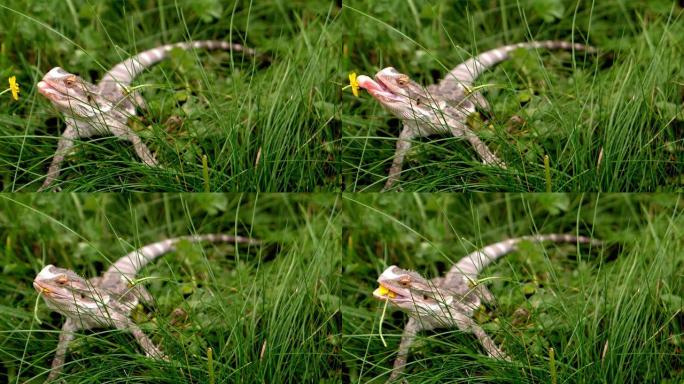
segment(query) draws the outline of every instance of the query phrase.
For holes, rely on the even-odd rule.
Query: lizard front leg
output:
[[[157,161],[154,156],[148,148],[134,131],[124,124],[119,122],[110,127],[112,134],[116,136],[127,140],[131,142],[138,157],[147,165],[151,167],[157,167],[158,165]]]
[[[472,145],[485,164],[497,165],[506,168],[505,164],[493,153],[489,149],[465,124],[465,115],[457,117],[449,117],[447,120],[447,124],[451,133],[455,137],[465,137]],[[476,113],[473,109],[470,113]]]
[[[398,139],[396,146],[395,154],[392,165],[390,168],[386,183],[381,192],[385,192],[389,190],[395,182],[399,180],[400,174],[402,169],[403,161],[412,144],[411,141],[417,136],[414,129],[408,125],[405,124]]]
[[[485,111],[490,112],[492,111],[491,107],[489,103],[483,95],[479,92],[473,92],[467,96],[469,100],[473,102],[476,106]]]
[[[168,357],[151,341],[137,325],[127,318],[123,317],[124,318],[115,319],[114,324],[117,329],[125,330],[131,332],[137,341],[143,349],[148,357],[168,361]]]
[[[67,350],[69,344],[75,337],[74,333],[80,328],[77,324],[70,319],[67,319],[63,325],[60,335],[58,344],[53,361],[52,360],[51,370],[46,381],[50,382],[58,377],[63,367]]]
[[[473,292],[479,297],[482,302],[489,303],[494,303],[496,302],[495,297],[491,292],[485,285],[481,284],[477,284],[476,286],[472,288]]]
[[[66,119],[66,128],[59,140],[57,149],[54,155],[43,185],[37,190],[40,192],[46,190],[60,174],[61,165],[70,148],[73,147],[75,139],[89,137],[94,133],[92,128],[90,126],[80,123],[73,119]]]
[[[458,328],[464,331],[473,333],[478,339],[483,346],[490,357],[497,359],[501,359],[507,361],[511,361],[508,357],[473,319],[465,316],[458,316],[458,320],[456,322]]]
[[[133,96],[133,100],[136,106],[143,110],[149,111],[149,108],[146,102],[142,96],[139,92],[135,91],[132,95]],[[135,109],[132,111],[135,112]]]
[[[471,143],[478,154],[481,157],[484,164],[500,166],[502,168],[506,169],[505,163],[498,158],[474,133],[471,132],[466,135],[468,141]]]
[[[132,294],[133,294],[137,297],[139,301],[143,302],[145,304],[152,304],[154,303],[154,299],[150,292],[142,285],[141,284],[137,284],[131,288]]]
[[[417,319],[410,317],[405,326],[400,343],[398,355],[394,362],[392,371],[387,382],[389,383],[395,381],[403,372],[405,368],[410,348],[414,341],[418,332],[423,329]]]

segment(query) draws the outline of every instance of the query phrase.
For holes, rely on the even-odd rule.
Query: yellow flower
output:
[[[381,285],[373,292],[374,295],[381,296],[385,296],[389,298],[395,298],[397,294],[393,292],[388,289],[385,286]]]
[[[353,72],[349,74],[349,80],[351,89],[354,96],[357,97],[359,96],[359,91],[358,93],[359,88],[359,84],[356,78],[357,76],[355,72]]]
[[[19,88],[19,84],[17,84],[16,80],[16,76],[13,76],[8,79],[9,80],[9,84],[12,96],[14,100],[18,100],[18,95],[20,91]]]

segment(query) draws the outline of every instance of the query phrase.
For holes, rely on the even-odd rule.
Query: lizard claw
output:
[[[150,353],[146,353],[146,356],[149,358],[166,361],[166,362],[170,361],[169,357],[160,350],[156,349],[158,350],[153,351]]]

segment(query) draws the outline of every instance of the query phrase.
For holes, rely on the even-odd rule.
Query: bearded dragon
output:
[[[151,152],[136,133],[128,125],[128,118],[136,115],[136,104],[142,107],[146,104],[138,92],[130,92],[127,88],[134,78],[147,68],[166,58],[174,47],[185,50],[199,49],[240,51],[253,56],[255,51],[242,45],[218,41],[197,41],[170,44],[148,50],[131,57],[117,64],[106,73],[97,85],[91,84],[75,74],[70,73],[59,67],[50,70],[37,85],[38,91],[44,96],[64,115],[66,127],[59,141],[45,180],[39,191],[47,189],[59,175],[62,163],[68,151],[74,144],[74,140],[99,135],[113,135],[131,142],[138,157],[149,167],[158,167],[157,161]]]
[[[484,163],[505,168],[506,166],[466,125],[467,117],[476,112],[476,107],[487,110],[490,106],[480,92],[472,90],[471,86],[480,74],[499,63],[508,59],[513,50],[543,48],[596,52],[594,47],[560,41],[534,41],[503,46],[485,52],[460,64],[450,71],[439,84],[423,87],[392,67],[384,68],[375,75],[375,80],[363,75],[358,77],[358,85],[368,91],[379,103],[403,122],[403,128],[397,141],[395,154],[383,192],[389,190],[399,178],[404,158],[414,139],[441,133],[449,133],[456,137],[464,137],[470,142]]]
[[[136,274],[145,266],[161,255],[173,251],[180,241],[200,242],[202,241],[253,244],[260,244],[260,241],[251,238],[219,234],[206,234],[167,239],[144,246],[120,258],[99,277],[95,277],[87,280],[70,270],[48,265],[43,268],[33,281],[33,285],[37,292],[42,295],[48,307],[64,315],[66,319],[63,325],[48,381],[57,378],[63,367],[68,345],[74,338],[77,331],[103,327],[111,327],[130,331],[141,346],[148,357],[167,360],[165,356],[130,318],[131,311],[141,302],[152,303],[152,296],[144,287],[134,282]]]
[[[372,294],[377,299],[386,301],[408,313],[410,317],[404,329],[400,343],[398,355],[396,359],[388,383],[400,377],[405,367],[410,347],[419,331],[440,328],[457,328],[465,332],[471,332],[476,336],[490,357],[498,359],[509,360],[507,356],[473,319],[474,311],[484,302],[492,302],[494,298],[490,291],[482,284],[477,284],[477,277],[482,270],[499,258],[515,250],[518,244],[524,241],[540,242],[549,241],[560,243],[581,243],[599,246],[601,242],[592,238],[562,234],[547,234],[513,238],[492,244],[469,254],[458,261],[448,272],[444,278],[439,277],[428,281],[416,272],[405,270],[393,265],[387,268],[378,278],[379,287]]]

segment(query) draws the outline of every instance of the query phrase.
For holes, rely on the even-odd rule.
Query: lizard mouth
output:
[[[384,84],[380,78],[376,77],[375,81],[366,75],[360,75],[357,80],[360,87],[366,89],[371,95],[377,99],[387,102],[403,102],[402,98],[394,93]]]
[[[408,296],[397,290],[385,285],[381,284],[377,289],[373,291],[374,298],[381,300],[388,300],[392,303],[396,304],[404,302],[411,302],[415,300]]]
[[[38,90],[42,95],[51,100],[54,100],[60,96],[61,94],[58,90],[49,83],[45,81],[38,81],[37,86]]]
[[[392,299],[396,297],[397,293],[394,292],[387,287],[381,284],[380,285],[377,289],[373,291],[373,296],[376,298],[384,300],[388,299]]]
[[[42,294],[45,293],[50,293],[50,290],[42,286],[38,283],[35,280],[33,283],[33,288],[34,286],[35,290]]]
[[[438,301],[427,295],[412,295],[410,291],[406,290],[406,294],[402,293],[400,290],[381,284],[378,288],[373,291],[373,297],[380,300],[387,300],[394,304],[399,305],[405,303],[423,303],[428,305],[437,304]]]

